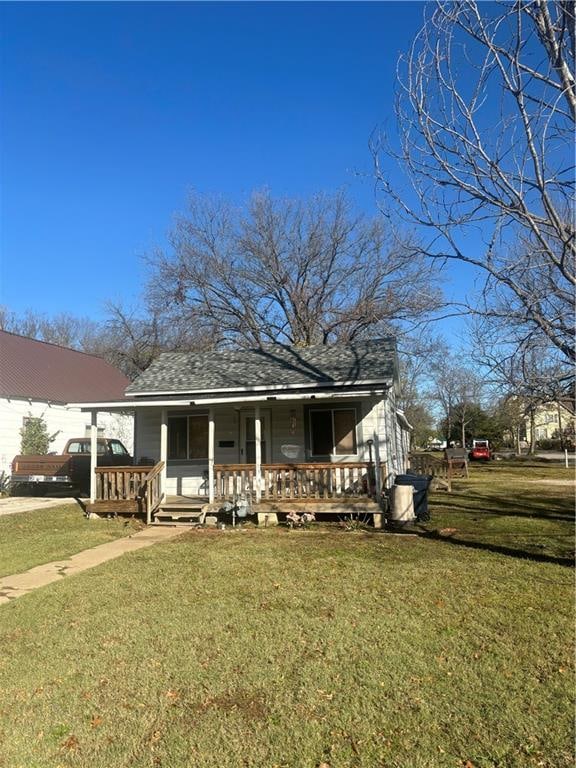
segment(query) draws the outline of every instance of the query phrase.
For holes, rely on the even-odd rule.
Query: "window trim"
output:
[[[305,410],[306,428],[305,432],[306,438],[306,453],[311,460],[318,461],[325,459],[331,460],[335,458],[341,459],[342,457],[351,456],[358,457],[360,443],[358,431],[359,423],[358,419],[359,409],[358,403],[348,403],[340,405],[312,405],[306,406]],[[313,447],[312,424],[312,413],[317,412],[331,412],[332,438],[334,444],[335,435],[334,418],[334,411],[353,411],[354,417],[354,428],[353,432],[354,444],[354,450],[350,453],[336,453],[336,446],[333,444],[330,454],[316,454],[312,453]]]
[[[196,411],[192,412],[174,412],[168,414],[168,441],[167,450],[168,448],[167,462],[171,464],[184,464],[188,465],[199,464],[207,464],[209,448],[208,442],[209,438],[207,428],[206,455],[201,457],[190,458],[190,419],[196,419],[201,417],[205,418],[207,425],[209,420],[209,413],[206,411]],[[186,419],[186,458],[171,458],[169,454],[170,448],[170,422],[175,419]]]

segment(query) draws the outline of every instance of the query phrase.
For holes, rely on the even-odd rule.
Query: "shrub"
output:
[[[47,454],[49,450],[50,445],[59,433],[59,432],[49,435],[46,423],[42,417],[35,417],[30,414],[26,418],[23,426],[20,431],[21,439],[21,447],[20,452],[25,455],[40,454]]]
[[[557,451],[561,450],[561,441],[558,439],[542,439],[537,442],[537,448],[544,450],[553,450]]]

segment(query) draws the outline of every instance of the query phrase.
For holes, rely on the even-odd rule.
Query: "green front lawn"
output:
[[[38,565],[66,558],[73,554],[128,534],[134,530],[132,522],[119,519],[87,520],[84,516],[79,505],[62,505],[64,506],[34,511],[11,514],[0,517],[0,577],[21,572]]]
[[[566,485],[528,485],[516,467],[473,467],[470,480],[456,481],[454,494],[436,494],[431,498],[432,520],[419,537],[317,527],[311,530],[189,531],[176,540],[128,555],[0,607],[0,768],[213,768],[525,768],[566,768],[574,763],[574,584],[567,540],[573,532],[572,489]],[[123,523],[86,521],[79,515],[76,541],[83,532],[119,532]],[[12,543],[31,541],[22,528]],[[567,479],[550,472],[530,479]],[[50,526],[45,527],[45,544],[51,546]],[[57,526],[54,541],[62,540]]]
[[[473,463],[469,466],[470,477],[454,479],[452,493],[431,493],[429,504],[432,514],[432,520],[419,528],[432,534],[439,534],[458,545],[474,546],[491,551],[522,557],[531,557],[545,562],[574,563],[574,470],[534,463],[491,462],[487,464]]]

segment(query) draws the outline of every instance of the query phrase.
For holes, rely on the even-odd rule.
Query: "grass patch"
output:
[[[66,558],[80,551],[123,536],[133,530],[132,523],[125,520],[115,519],[87,520],[78,506],[65,505],[59,507],[0,516],[0,576],[11,575],[45,563]]]
[[[452,493],[438,492],[431,494],[429,502],[432,520],[419,528],[431,534],[448,529],[449,533],[446,540],[458,545],[473,546],[507,554],[567,564],[574,563],[574,470],[557,467],[548,467],[538,463],[521,465],[505,462],[486,464],[471,464],[469,479],[454,479]]]
[[[440,768],[471,764],[479,768],[533,766],[560,768],[573,765],[572,671],[573,651],[572,578],[567,568],[452,547],[427,539],[338,532],[251,531],[247,532],[192,532],[177,541],[132,554],[3,607],[0,685],[3,766],[33,768],[115,766],[313,768],[323,762],[333,766]]]
[[[539,494],[518,496],[527,487],[515,467],[474,467],[471,479],[457,483],[453,495],[433,495],[431,527],[458,526],[461,547],[445,539],[319,528],[308,530],[191,531],[176,540],[131,554],[32,593],[0,608],[0,767],[5,768],[213,768],[362,768],[567,768],[574,763],[574,586],[572,569],[556,562],[539,562],[526,556],[530,533],[539,536],[551,558],[558,553],[550,525],[571,526],[566,505],[572,490],[563,486],[544,486],[547,504]],[[517,538],[514,552],[503,554],[495,545],[506,532]],[[472,546],[494,536],[494,548]],[[564,479],[545,470],[540,479]]]

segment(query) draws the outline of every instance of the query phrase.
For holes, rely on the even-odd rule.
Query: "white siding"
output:
[[[84,436],[90,424],[90,414],[76,409],[68,409],[63,405],[50,404],[44,401],[0,398],[0,472],[10,473],[10,465],[14,456],[20,453],[21,441],[20,431],[27,416],[44,418],[50,435],[57,434],[50,446],[50,452],[61,453],[67,441],[72,438]],[[120,439],[130,452],[133,448],[133,416],[101,412],[98,416],[98,426],[104,428],[103,434],[107,437]]]
[[[307,460],[305,455],[304,408],[300,402],[293,403],[282,403],[274,406],[271,410],[272,450],[272,463],[303,462]],[[291,428],[291,417],[294,417],[294,432]],[[296,454],[295,458],[291,458],[291,454]]]
[[[378,407],[380,424],[381,424],[379,431],[383,442],[381,456],[386,485],[388,488],[392,486],[396,475],[405,473],[407,469],[409,435],[397,419],[396,410],[396,398],[393,390],[389,390],[388,396],[381,401]]]
[[[240,431],[240,425],[239,412],[231,407],[218,407],[214,409],[215,435],[215,464],[238,463],[240,460],[239,447]],[[229,447],[223,447],[218,444],[222,442],[233,442],[233,446]]]
[[[366,441],[373,440],[372,454],[371,459],[380,469],[380,477],[376,479],[380,488],[388,486],[389,476],[386,460],[389,454],[385,426],[385,400],[375,398],[363,402],[364,415],[361,424],[362,450],[359,458],[363,461],[370,461],[370,451]]]
[[[201,495],[207,493],[204,473],[209,469],[207,456],[205,461],[180,463],[168,462],[167,471],[167,483],[166,494],[171,495]],[[237,412],[232,408],[215,408],[215,463],[237,463],[239,459],[239,420]],[[136,441],[135,456],[137,463],[146,460],[155,463],[160,459],[160,439],[161,409],[146,407],[137,412],[136,423]],[[186,413],[185,408],[168,409],[168,415]],[[233,447],[219,447],[219,442],[234,442]],[[205,409],[189,409],[190,413],[205,412]]]
[[[381,402],[379,411],[380,427],[380,432],[383,436],[384,447],[382,452],[383,472],[386,487],[389,488],[393,485],[395,476],[399,471],[398,458],[396,448],[396,440],[395,423],[396,423],[393,393],[389,392],[387,397]]]
[[[135,436],[134,457],[136,463],[142,463],[143,460],[155,463],[159,461],[160,453],[160,438],[161,408],[145,408],[136,411],[135,426]]]
[[[368,399],[339,399],[332,402],[336,408],[351,404],[357,406],[359,419],[357,430],[358,455],[333,457],[339,462],[369,460],[369,451],[366,441],[371,438],[374,442],[372,461],[379,459],[382,464],[382,481],[391,479],[400,466],[395,428],[396,420],[392,402],[386,399],[372,398]],[[262,404],[261,413],[270,423],[272,449],[269,461],[273,463],[306,462],[311,459],[306,455],[305,417],[305,406],[329,406],[329,401],[311,401],[273,402]],[[214,407],[215,431],[215,464],[243,463],[244,457],[241,453],[241,427],[243,416],[254,414],[253,406],[240,404],[236,407],[225,405]],[[161,408],[146,407],[137,412],[135,457],[137,461],[147,460],[157,462],[160,456],[160,438]],[[203,475],[208,469],[207,457],[205,461],[180,463],[168,462],[166,494],[202,494],[207,491]],[[168,413],[185,413],[186,409],[168,409]],[[294,457],[285,455],[296,450],[298,455]],[[203,409],[195,408],[190,413],[198,412]],[[222,447],[222,442],[234,444]]]

